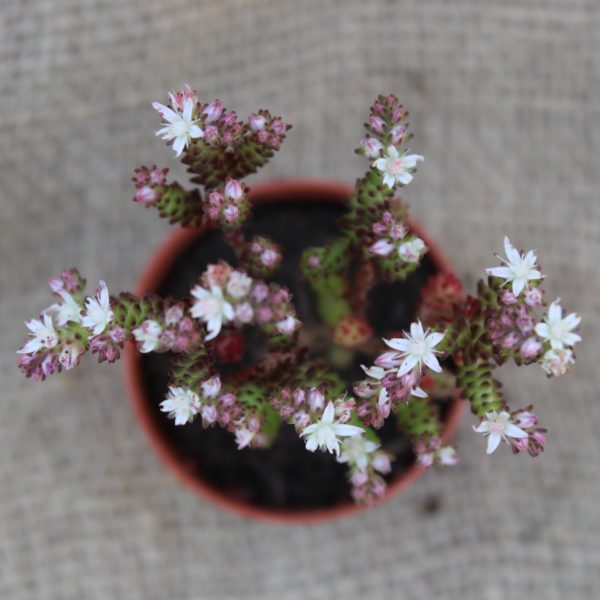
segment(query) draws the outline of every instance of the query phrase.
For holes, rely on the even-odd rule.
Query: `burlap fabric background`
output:
[[[250,599],[385,598],[417,599],[600,598],[600,519],[598,366],[600,213],[600,4],[594,0],[333,1],[53,0],[3,0],[0,19],[0,128],[2,387],[0,430],[0,598]],[[171,151],[152,135],[158,121],[149,101],[188,81],[206,98],[219,97],[243,114],[266,104],[296,125],[283,149],[260,179],[305,175],[351,181],[366,167],[353,153],[369,103],[378,92],[396,91],[413,113],[414,148],[427,159],[406,195],[414,213],[441,242],[471,287],[508,233],[516,244],[540,249],[550,297],[557,295],[584,316],[578,363],[572,375],[549,384],[540,369],[505,369],[506,391],[514,407],[534,402],[552,437],[541,458],[513,457],[505,446],[490,458],[466,415],[457,437],[463,463],[452,470],[430,472],[406,493],[364,516],[317,527],[288,528],[249,522],[222,512],[185,491],[154,457],[131,415],[120,366],[98,366],[89,358],[79,369],[37,385],[17,373],[14,351],[25,337],[22,322],[49,303],[45,279],[63,266],[77,265],[92,282],[104,276],[113,291],[129,287],[169,226],[131,202],[133,167],[145,163],[175,166]]]

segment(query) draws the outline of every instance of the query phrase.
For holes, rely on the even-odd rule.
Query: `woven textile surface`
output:
[[[2,399],[0,406],[0,595],[2,599],[206,599],[435,598],[488,600],[531,597],[580,599],[600,598],[600,414],[597,339],[600,328],[600,4],[595,0],[387,0],[236,0],[4,0],[0,4],[0,191],[2,206],[0,253]],[[91,282],[105,277],[111,290],[130,289],[149,256],[170,228],[154,214],[133,204],[133,168],[155,162],[183,173],[154,132],[159,122],[149,101],[165,99],[166,90],[190,82],[206,100],[219,97],[242,116],[264,105],[294,124],[282,150],[258,178],[317,177],[352,182],[366,166],[354,153],[369,104],[378,93],[396,92],[410,109],[415,137],[411,149],[427,157],[414,182],[404,191],[412,211],[447,252],[467,286],[473,286],[508,233],[517,246],[539,248],[550,298],[557,296],[583,316],[577,366],[570,375],[549,383],[540,368],[502,370],[507,396],[514,408],[534,402],[551,438],[541,458],[513,457],[506,446],[488,458],[484,440],[470,428],[476,421],[466,413],[456,437],[462,463],[453,469],[431,471],[394,500],[361,516],[319,526],[291,528],[252,522],[227,514],[183,489],[152,453],[129,408],[120,365],[99,365],[89,358],[77,369],[37,385],[19,375],[14,352],[24,342],[24,321],[49,303],[45,280],[64,266],[77,266]]]

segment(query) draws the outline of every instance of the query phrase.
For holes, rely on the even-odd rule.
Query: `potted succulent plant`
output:
[[[85,281],[74,268],[49,281],[57,301],[27,324],[31,337],[18,352],[21,371],[35,380],[75,367],[88,350],[101,361],[116,362],[127,344],[127,378],[135,410],[156,451],[195,491],[236,512],[269,519],[306,522],[350,513],[390,496],[432,464],[454,465],[459,457],[449,442],[464,397],[478,421],[474,430],[486,437],[488,454],[504,442],[516,453],[540,454],[547,440],[532,407],[510,410],[492,371],[510,359],[520,365],[539,364],[550,377],[564,374],[573,362],[579,317],[573,313],[565,316],[558,300],[539,316],[545,304],[536,253],[518,251],[505,236],[501,265],[488,269],[474,296],[466,294],[441,251],[407,215],[407,207],[395,193],[410,182],[422,157],[408,152],[408,113],[393,95],[379,97],[371,107],[366,135],[356,151],[370,161],[366,174],[351,188],[330,182],[288,181],[249,188],[242,180],[262,166],[277,152],[291,125],[261,109],[242,122],[218,100],[203,104],[191,87],[169,94],[169,105],[152,104],[164,121],[157,134],[167,141],[192,175],[193,189],[168,181],[168,169],[142,167],[135,171],[136,201],[180,226],[148,265],[135,294],[110,295],[102,280],[92,295],[85,295]]]

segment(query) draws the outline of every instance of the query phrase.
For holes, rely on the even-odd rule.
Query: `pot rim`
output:
[[[259,507],[234,498],[209,485],[192,473],[178,457],[164,436],[148,408],[141,370],[141,356],[131,340],[125,347],[125,373],[128,395],[135,415],[140,423],[150,445],[161,460],[179,479],[183,484],[201,497],[230,512],[245,517],[272,523],[302,525],[320,523],[358,514],[372,507],[355,504],[349,502],[331,507],[312,510],[289,511]],[[249,192],[250,200],[261,204],[279,201],[334,202],[353,193],[353,188],[344,183],[317,179],[284,179],[252,185]],[[135,293],[141,295],[158,287],[170,267],[183,250],[207,231],[207,227],[183,229],[177,225],[153,254],[144,268],[136,286]],[[408,228],[425,241],[429,255],[442,273],[455,273],[452,265],[438,245],[430,240],[419,223],[409,217],[407,221]],[[373,505],[380,505],[396,495],[427,470],[415,463],[388,483],[385,495]],[[451,404],[442,439],[445,443],[454,435],[465,407],[458,388]]]

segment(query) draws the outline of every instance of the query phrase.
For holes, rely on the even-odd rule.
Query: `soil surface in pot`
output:
[[[332,455],[321,452],[308,453],[292,426],[283,425],[272,447],[268,449],[246,449],[238,451],[232,434],[218,427],[206,430],[202,428],[200,419],[183,427],[176,427],[158,407],[168,390],[169,355],[142,354],[142,373],[152,414],[164,436],[169,440],[184,465],[203,482],[233,498],[259,507],[290,511],[326,508],[350,501],[350,488],[346,479],[346,467],[336,462]],[[307,203],[276,203],[255,207],[253,222],[245,231],[250,235],[257,234],[268,235],[283,246],[284,259],[274,281],[286,287],[292,292],[298,315],[305,327],[318,327],[319,322],[311,293],[304,280],[299,267],[302,251],[309,246],[325,244],[338,230],[335,222],[344,213],[341,206],[311,201]],[[368,316],[377,336],[382,336],[408,328],[415,314],[421,289],[435,269],[431,261],[426,255],[421,267],[403,283],[379,284],[370,291]],[[235,256],[219,232],[215,231],[199,238],[180,255],[158,291],[161,295],[182,298],[188,295],[190,287],[197,282],[206,265],[222,258],[235,266]],[[384,449],[396,456],[389,479],[393,478],[413,464],[415,458],[407,441],[397,429],[392,416],[378,432]],[[351,365],[338,372],[347,383],[347,389],[351,392],[353,382],[365,377],[359,364],[370,364],[373,357],[357,355]],[[260,340],[251,334],[246,344],[246,363],[259,352]],[[448,401],[442,404],[442,414],[447,413]]]

